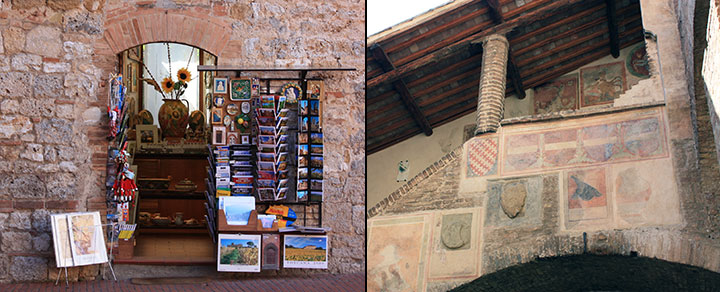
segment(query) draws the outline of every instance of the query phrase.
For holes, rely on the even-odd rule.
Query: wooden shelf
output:
[[[166,226],[152,225],[139,225],[138,228],[142,234],[207,234],[207,226],[203,225],[199,225],[185,226],[186,225],[176,226],[172,224]]]
[[[208,153],[142,153],[138,152],[133,159],[161,159],[165,158],[174,159],[201,159],[206,160],[208,156]]]
[[[139,190],[140,199],[177,199],[200,200],[206,200],[204,192],[198,191],[191,191],[193,192],[174,190],[166,190],[144,189]]]

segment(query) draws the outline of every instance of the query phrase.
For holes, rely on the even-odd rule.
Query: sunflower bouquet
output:
[[[178,70],[176,75],[178,79],[177,81],[174,81],[171,76],[166,77],[162,80],[161,84],[161,88],[163,92],[170,94],[170,98],[178,99],[184,94],[185,90],[188,86],[188,83],[192,80],[190,71],[186,68],[182,68]]]

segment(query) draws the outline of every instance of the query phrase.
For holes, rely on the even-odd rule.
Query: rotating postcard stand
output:
[[[117,281],[112,265],[109,261],[102,228],[104,226],[109,226],[114,229],[114,224],[101,224],[99,212],[83,212],[79,213],[74,213],[56,214],[50,215],[56,263],[57,268],[65,269],[66,287],[69,287],[67,268],[87,265],[107,263],[110,268],[113,278]],[[58,285],[60,277],[61,270],[58,270],[58,274],[55,285]],[[109,253],[112,254],[112,245]]]

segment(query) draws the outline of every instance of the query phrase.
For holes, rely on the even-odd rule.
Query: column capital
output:
[[[483,45],[483,46],[489,42],[492,41],[498,41],[502,42],[507,46],[509,46],[509,42],[505,36],[504,34],[499,34],[495,33],[497,34],[492,34],[482,38],[481,41]]]

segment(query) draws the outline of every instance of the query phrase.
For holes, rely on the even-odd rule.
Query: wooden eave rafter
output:
[[[609,36],[610,40],[610,46],[611,54],[614,58],[618,58],[620,53],[620,44],[618,28],[618,21],[616,5],[615,0],[605,0],[606,11],[606,15],[608,23]]]
[[[390,82],[398,79],[421,67],[437,62],[466,48],[472,42],[478,41],[484,37],[497,33],[505,33],[519,26],[528,24],[534,21],[539,20],[550,15],[557,10],[584,0],[560,0],[528,13],[489,28],[457,41],[450,45],[407,63],[394,70],[375,77],[367,81],[367,87],[372,87],[384,82]]]
[[[404,81],[400,78],[393,81],[393,86],[396,92],[398,93],[406,108],[418,125],[427,136],[432,135],[432,127],[421,111],[417,103],[409,91]],[[395,67],[389,59],[387,55],[379,44],[375,44],[371,46],[370,50],[373,56],[383,69],[386,72],[391,72],[395,70]]]

